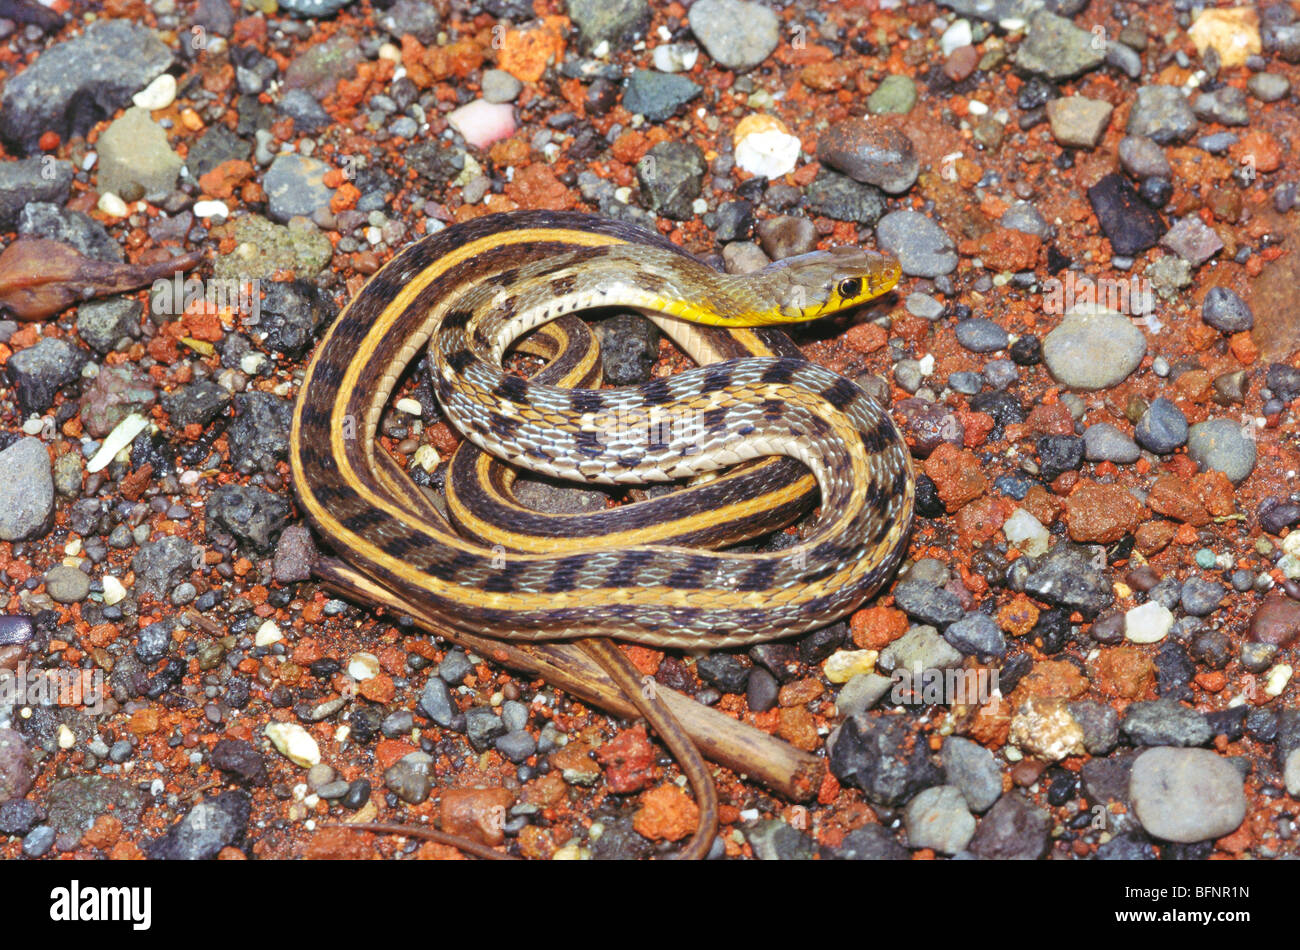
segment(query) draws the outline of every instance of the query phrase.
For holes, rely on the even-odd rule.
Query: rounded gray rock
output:
[[[909,844],[914,848],[929,848],[944,854],[953,854],[964,849],[974,835],[976,822],[966,805],[966,801],[960,789],[949,784],[924,789],[908,803],[904,816]]]
[[[1075,309],[1067,313],[1059,326],[1043,338],[1042,349],[1043,358],[1051,375],[1062,384],[1078,390],[1097,390],[1113,386],[1124,380],[1139,366],[1146,351],[1146,342],[1141,332],[1123,315],[1112,311]]]
[[[947,781],[960,789],[970,809],[976,812],[983,812],[993,805],[1002,794],[1001,772],[994,757],[986,748],[968,739],[956,735],[946,737],[941,752],[941,758]]]
[[[1204,470],[1221,471],[1232,483],[1237,484],[1244,480],[1254,468],[1257,456],[1256,441],[1253,437],[1254,431],[1249,422],[1243,423],[1231,419],[1219,418],[1198,423],[1190,428],[1187,441],[1189,456]]]
[[[90,579],[83,571],[75,567],[62,564],[58,564],[45,573],[46,592],[56,603],[69,604],[76,603],[86,598],[90,591]]]
[[[1237,829],[1246,815],[1246,801],[1241,774],[1226,760],[1208,749],[1161,747],[1144,751],[1134,762],[1130,778],[1129,791],[1137,817],[1147,832],[1157,838],[1180,843],[1190,843],[1222,837]]]
[[[775,50],[780,38],[779,20],[774,12],[761,4],[742,0],[698,0],[689,10],[690,27],[711,58],[721,65],[734,70],[749,70],[760,64]]]
[[[50,461],[44,444],[36,438],[27,436],[0,452],[0,540],[15,541],[30,538],[44,532],[48,527],[54,504],[54,486]]]
[[[909,276],[936,277],[950,273],[957,268],[958,258],[954,242],[937,224],[922,214],[912,211],[895,211],[884,216],[877,225],[876,234],[879,248],[898,257],[902,271]]]

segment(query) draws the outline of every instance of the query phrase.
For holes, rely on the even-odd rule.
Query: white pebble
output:
[[[972,44],[973,36],[970,22],[965,19],[959,19],[948,28],[941,37],[940,44],[944,56],[948,56],[958,49]]]
[[[395,406],[397,410],[406,414],[418,416],[422,414],[422,407],[418,400],[409,397],[405,397],[396,401]]]
[[[43,417],[33,414],[24,421],[22,428],[25,434],[34,436],[42,433],[45,427],[45,421]]]
[[[76,743],[76,737],[72,730],[65,724],[60,724],[57,733],[57,743],[60,748],[66,750],[73,748]]]
[[[126,591],[120,580],[115,575],[104,575],[101,582],[103,587],[103,603],[107,606],[112,606],[122,601],[126,595]]]
[[[1264,692],[1271,697],[1277,697],[1283,692],[1293,674],[1293,667],[1284,663],[1280,663],[1271,668],[1266,676]]]
[[[378,658],[373,654],[366,652],[357,652],[348,661],[347,674],[357,681],[363,681],[377,676],[381,670]]]
[[[1011,544],[1024,554],[1034,557],[1047,553],[1050,542],[1050,534],[1038,519],[1025,509],[1017,508],[1001,527],[1010,544]]]
[[[255,634],[254,643],[256,647],[266,647],[282,640],[283,636],[278,626],[272,621],[268,619],[259,627]]]
[[[88,463],[86,469],[89,474],[93,474],[107,467],[120,451],[124,450],[149,425],[149,421],[138,413],[131,413],[120,422],[105,439],[100,448]]]
[[[1167,635],[1174,622],[1173,614],[1159,602],[1153,600],[1127,611],[1125,618],[1125,636],[1129,641],[1142,644],[1159,642]]]
[[[319,747],[316,741],[301,725],[291,722],[271,722],[265,728],[265,734],[279,752],[299,766],[308,768],[319,763],[321,759]]]
[[[738,125],[734,139],[734,156],[737,165],[748,173],[772,179],[780,177],[794,170],[797,164],[801,149],[801,140],[787,131],[781,123],[769,116],[761,114],[747,117]]]
[[[413,458],[413,462],[427,472],[431,472],[436,468],[440,461],[440,456],[436,449],[431,445],[423,444],[416,449]]]
[[[132,101],[136,107],[152,111],[162,109],[172,104],[175,99],[177,88],[175,77],[168,73],[163,73],[158,76],[145,88],[133,96]]]
[[[115,217],[125,217],[129,212],[127,205],[120,197],[111,192],[105,192],[101,195],[97,205],[98,210],[108,215]]]
[[[192,210],[195,217],[202,219],[217,217],[228,218],[230,213],[228,207],[223,201],[215,200],[197,201],[193,206]]]

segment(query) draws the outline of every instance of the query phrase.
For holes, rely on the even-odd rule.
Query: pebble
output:
[[[17,541],[41,535],[50,527],[54,506],[54,485],[49,457],[44,445],[39,439],[27,437],[18,440],[0,452],[0,540]]]
[[[1154,177],[1166,179],[1172,177],[1172,168],[1161,147],[1151,139],[1144,136],[1126,135],[1119,143],[1118,154],[1121,165],[1125,172],[1139,180]]]
[[[813,860],[817,849],[815,843],[806,835],[780,819],[770,819],[759,822],[745,834],[756,858],[760,860]]]
[[[910,853],[895,841],[893,836],[881,824],[873,823],[859,828],[848,833],[834,853],[835,858],[842,860],[902,861],[909,859]]]
[[[126,106],[133,96],[172,65],[173,54],[152,29],[124,18],[111,18],[91,23],[81,34],[46,48],[33,62],[7,82],[0,100],[0,137],[15,147],[19,155],[37,151],[40,137],[49,130],[66,142],[74,136],[84,136],[92,126]]]
[[[484,71],[481,81],[482,96],[488,103],[499,104],[513,102],[523,90],[523,85],[521,81],[506,71],[499,69],[489,69]]]
[[[1168,454],[1187,442],[1189,429],[1186,417],[1173,402],[1166,398],[1160,397],[1152,401],[1135,426],[1134,436],[1139,445],[1155,454]]]
[[[1217,286],[1211,288],[1206,294],[1202,304],[1201,317],[1206,324],[1224,333],[1236,333],[1252,329],[1254,325],[1254,317],[1251,308],[1236,292],[1226,287]]]
[[[1042,356],[1050,373],[1058,382],[1075,389],[1090,391],[1109,388],[1123,381],[1139,366],[1146,351],[1146,341],[1141,331],[1126,317],[1116,312],[1079,306],[1066,313],[1060,325],[1042,340]]]
[[[1024,591],[1056,606],[1080,611],[1088,616],[1094,615],[1112,603],[1113,595],[1104,575],[1095,565],[1093,557],[1089,549],[1058,542],[1024,580]]]
[[[269,778],[265,756],[246,740],[225,738],[218,741],[213,747],[209,757],[210,764],[223,773],[233,777],[242,784],[259,787],[266,786],[269,782]],[[319,764],[313,766],[308,776],[309,785],[316,787],[320,782],[312,783],[312,774],[319,769],[330,767]]]
[[[1165,145],[1185,142],[1193,136],[1197,127],[1196,116],[1181,89],[1171,85],[1147,85],[1139,88],[1130,112],[1126,130],[1128,134],[1147,137],[1160,145]]]
[[[1290,81],[1280,73],[1262,72],[1251,75],[1247,81],[1247,89],[1258,100],[1268,103],[1278,101],[1286,97],[1290,92]]]
[[[1131,703],[1126,709],[1121,724],[1122,730],[1134,745],[1161,746],[1198,746],[1208,743],[1213,737],[1213,731],[1203,713],[1184,705],[1172,698],[1163,698],[1155,700]]]
[[[71,604],[84,600],[90,594],[90,578],[86,573],[76,567],[60,564],[51,568],[45,575],[46,592],[56,603]]]
[[[982,353],[994,352],[1006,348],[1009,342],[1008,332],[991,320],[984,318],[970,318],[959,322],[954,330],[958,343],[971,352]]]
[[[1037,557],[1047,553],[1050,542],[1050,534],[1043,524],[1030,513],[1021,508],[1016,508],[1004,523],[1002,528],[1008,542],[1019,551],[1032,557]]]
[[[887,646],[879,655],[876,666],[887,672],[902,671],[954,669],[961,666],[964,656],[944,639],[932,625],[912,626],[907,633]]]
[[[260,556],[266,556],[274,551],[276,541],[289,522],[291,511],[289,503],[284,496],[258,488],[227,484],[209,493],[205,508],[206,524],[210,537],[214,530],[223,531],[236,539],[241,549]]]
[[[1025,37],[1016,48],[1013,58],[1014,65],[1022,71],[1042,76],[1054,82],[1074,77],[1098,67],[1105,61],[1104,44],[1095,44],[1093,35],[1065,18],[1044,10],[1039,10],[1030,20]]]
[[[1103,177],[1087,189],[1088,198],[1104,235],[1110,240],[1114,254],[1126,257],[1132,257],[1154,246],[1167,231],[1167,226],[1157,211],[1144,201],[1130,183],[1118,173],[1111,173]]]
[[[991,860],[1035,860],[1043,856],[1048,846],[1052,820],[1048,812],[1026,800],[1019,794],[1007,794],[1002,796],[984,817],[969,845],[969,850],[978,857]]]
[[[661,122],[670,118],[687,103],[701,95],[703,88],[681,74],[671,74],[648,70],[637,70],[628,78],[621,103],[628,112],[642,115],[651,122]]]
[[[1119,740],[1119,713],[1107,703],[1087,701],[1067,702],[1067,710],[1082,731],[1084,744],[1089,754],[1096,756],[1106,755],[1113,750]]]
[[[905,297],[904,304],[909,313],[927,320],[937,320],[944,312],[944,305],[933,297],[927,294],[914,292]]]
[[[765,669],[754,667],[751,671],[746,683],[746,700],[748,708],[755,713],[769,711],[777,705],[779,696],[779,685],[775,677]]]
[[[1160,240],[1161,245],[1170,249],[1194,267],[1198,267],[1223,249],[1222,239],[1197,214],[1191,214],[1177,221]]]
[[[976,813],[982,813],[992,806],[1002,794],[1001,771],[992,753],[977,743],[960,736],[952,735],[945,738],[941,753],[941,758],[947,781],[959,789],[969,808]]]
[[[910,276],[933,278],[953,272],[957,268],[958,257],[955,244],[937,224],[921,213],[910,211],[894,211],[881,218],[876,227],[877,242],[881,249],[897,257],[903,272]]]
[[[833,732],[828,740],[830,770],[841,783],[861,789],[868,801],[880,805],[893,807],[909,800],[925,788],[942,784],[942,772],[932,759],[927,745],[905,717],[888,716],[876,718],[859,715],[847,720]]]
[[[268,213],[272,220],[283,222],[297,216],[312,217],[322,210],[328,210],[335,191],[324,183],[325,176],[331,171],[331,167],[322,161],[302,155],[288,153],[277,155],[263,177],[263,186],[267,195]]]
[[[1198,617],[1207,616],[1219,607],[1227,593],[1227,586],[1198,576],[1193,576],[1184,581],[1180,595],[1180,602],[1183,609],[1187,614]]]
[[[1193,113],[1202,120],[1230,126],[1243,126],[1249,124],[1250,112],[1245,91],[1230,85],[1225,85],[1216,90],[1199,94],[1192,103]]]
[[[1110,103],[1081,96],[1069,96],[1047,102],[1046,110],[1053,136],[1059,145],[1077,148],[1096,148],[1107,128],[1113,109]]]
[[[996,621],[987,615],[979,612],[972,612],[945,628],[943,635],[946,640],[964,654],[986,657],[999,657],[1005,655],[1007,648],[1005,638]]]
[[[1139,821],[1147,832],[1157,838],[1175,842],[1190,843],[1222,837],[1236,829],[1245,818],[1246,802],[1241,774],[1231,763],[1210,750],[1160,747],[1144,751],[1133,763],[1129,787],[1129,794]]]
[[[903,814],[909,845],[914,848],[928,848],[944,854],[953,854],[964,849],[974,835],[976,826],[975,818],[968,809],[962,791],[951,785],[942,785],[925,789],[909,802]]]
[[[94,350],[102,355],[110,352],[121,342],[126,341],[139,333],[142,306],[139,301],[126,297],[109,297],[99,300],[89,301],[80,305],[76,313],[76,325],[78,336]]]
[[[15,227],[20,211],[29,203],[51,203],[61,206],[68,196],[73,176],[73,166],[67,161],[47,161],[49,156],[0,163],[0,228],[11,230]]]
[[[759,65],[774,51],[780,40],[780,21],[771,9],[759,3],[742,0],[699,0],[689,8],[690,28],[712,59],[724,67],[738,71],[746,71]]]
[[[867,99],[867,109],[872,114],[906,114],[914,107],[918,96],[915,82],[911,77],[899,74],[892,74],[885,77]]]
[[[644,36],[650,22],[651,14],[647,0],[566,0],[567,12],[579,34],[580,44],[585,51],[589,52],[605,42],[614,48],[624,48],[635,43],[638,37]]]
[[[835,700],[836,709],[841,716],[846,718],[868,710],[890,692],[893,682],[891,678],[877,673],[862,673],[852,677],[840,690],[836,695]]]
[[[701,194],[703,177],[708,170],[703,151],[694,144],[667,140],[654,146],[636,165],[642,195],[650,209],[665,216],[680,220],[692,218],[695,214],[693,203]]]
[[[817,241],[817,233],[814,224],[808,218],[782,215],[764,220],[758,227],[759,244],[770,259],[779,260],[804,254],[814,249]]]
[[[869,226],[875,225],[886,211],[885,195],[874,186],[858,182],[847,176],[823,167],[805,190],[806,201],[809,210],[839,220],[850,221]]]
[[[1131,642],[1142,644],[1158,642],[1166,637],[1173,625],[1174,618],[1172,612],[1158,601],[1152,600],[1126,611],[1124,618],[1124,636]]]
[[[1190,428],[1187,439],[1188,455],[1205,471],[1212,470],[1222,472],[1233,484],[1239,484],[1250,474],[1256,464],[1257,446],[1253,426],[1230,419],[1220,418],[1200,422]]]
[[[309,768],[321,762],[320,751],[316,741],[309,732],[297,723],[272,721],[266,725],[264,732],[267,737],[281,754],[303,768]]]
[[[891,126],[886,126],[865,118],[851,118],[832,125],[819,139],[817,155],[820,161],[862,183],[873,185],[890,194],[898,194],[910,188],[919,174],[920,164],[912,142],[905,134]]]
[[[124,254],[118,242],[110,236],[104,226],[83,212],[69,210],[47,203],[33,201],[25,205],[20,212],[16,227],[19,235],[46,238],[73,245],[83,254],[96,260],[115,262],[124,261]],[[52,338],[47,337],[40,343],[53,342]]]
[[[1051,226],[1033,205],[1025,201],[1018,201],[1013,204],[1004,212],[998,222],[1004,227],[1034,235],[1043,240],[1050,238],[1053,230]]]
[[[482,99],[477,99],[447,114],[448,124],[459,133],[468,145],[475,148],[484,149],[496,142],[508,138],[515,133],[517,127],[513,106],[506,103],[492,103]]]
[[[1109,423],[1097,423],[1087,428],[1083,434],[1086,458],[1090,461],[1110,461],[1119,464],[1130,464],[1137,461],[1141,452],[1139,446],[1127,435]]]
[[[24,414],[43,413],[50,408],[59,389],[80,379],[82,369],[89,359],[89,353],[63,338],[43,337],[36,343],[13,354],[6,365],[9,381],[12,385]]]
[[[652,52],[652,62],[656,70],[669,73],[684,72],[689,72],[698,60],[699,52],[698,48],[690,43],[669,43],[656,46]]]
[[[153,120],[145,109],[133,107],[109,125],[100,136],[96,144],[98,155],[98,186],[101,193],[111,193],[132,201],[145,196],[164,196],[174,189],[183,163],[169,145],[165,130]]]
[[[6,802],[13,799],[22,799],[31,789],[35,781],[36,774],[29,750],[21,734],[13,730],[0,728],[0,802]]]

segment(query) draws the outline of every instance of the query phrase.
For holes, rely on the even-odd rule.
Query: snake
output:
[[[779,260],[750,275],[722,274],[655,232],[616,219],[572,212],[523,211],[486,215],[442,229],[407,246],[376,272],[327,329],[302,378],[290,430],[289,465],[302,512],[346,567],[454,629],[512,641],[578,640],[630,692],[636,672],[607,637],[658,648],[709,649],[748,645],[814,630],[856,609],[887,580],[905,552],[916,492],[910,454],[888,413],[852,381],[805,359],[776,325],[804,322],[851,309],[891,290],[901,274],[894,258],[848,245]],[[376,440],[384,411],[407,369],[425,348],[429,383],[445,416],[465,441],[448,468],[445,516]],[[652,319],[698,367],[634,386],[598,390],[598,361],[575,314],[609,306],[637,311]],[[574,517],[532,513],[511,495],[516,468],[546,477],[616,486],[694,482],[657,498]],[[726,547],[782,526],[817,503],[821,512],[799,541],[778,551],[735,551]],[[631,696],[679,759],[694,750],[654,698]],[[502,368],[514,345],[553,358],[539,378],[525,379]],[[695,765],[687,772],[699,800],[706,775]]]

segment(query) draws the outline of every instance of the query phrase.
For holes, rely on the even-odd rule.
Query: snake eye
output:
[[[851,299],[859,295],[862,289],[862,280],[859,278],[849,278],[840,282],[838,286],[838,292],[842,299]]]

